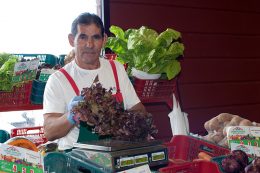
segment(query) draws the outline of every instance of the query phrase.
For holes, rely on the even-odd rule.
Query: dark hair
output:
[[[103,38],[104,36],[104,28],[103,23],[100,17],[95,14],[90,13],[86,12],[85,13],[81,13],[76,19],[75,18],[71,26],[71,32],[75,37],[77,33],[77,27],[79,24],[83,24],[87,25],[94,24],[99,28],[101,29],[101,34]]]

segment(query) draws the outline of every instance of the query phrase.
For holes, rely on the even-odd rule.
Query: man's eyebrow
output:
[[[80,33],[79,36],[88,36],[84,33]]]
[[[102,37],[102,35],[100,34],[95,34],[92,36],[98,36]]]

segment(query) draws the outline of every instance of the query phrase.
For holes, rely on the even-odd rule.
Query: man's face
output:
[[[70,44],[74,47],[75,51],[75,56],[77,64],[82,68],[87,68],[87,69],[91,68],[99,63],[99,58],[101,50],[104,44],[106,39],[102,37],[100,28],[98,28],[95,24],[92,24],[88,25],[78,25],[77,28],[77,34],[74,38],[72,35],[69,37],[70,41]]]

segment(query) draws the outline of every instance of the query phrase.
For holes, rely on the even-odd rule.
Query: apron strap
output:
[[[113,60],[109,60],[110,63],[112,68],[114,77],[116,84],[116,91],[117,89],[116,94],[115,96],[118,102],[121,103],[123,102],[123,99],[122,94],[120,90],[119,79],[118,81],[118,76],[115,64]]]
[[[117,93],[120,92],[120,88],[118,78],[117,72],[115,64],[113,60],[109,60],[110,63],[113,71],[114,77],[116,83]]]
[[[60,68],[59,71],[61,71],[65,76],[70,83],[77,96],[81,95],[80,94],[80,92],[75,82],[72,78],[67,72],[64,68]]]

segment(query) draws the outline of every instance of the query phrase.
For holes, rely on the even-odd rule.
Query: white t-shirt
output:
[[[67,106],[71,100],[76,94],[73,89],[71,85],[62,72],[58,71],[49,77],[45,89],[44,96],[43,109],[44,113],[64,113],[68,112]],[[87,70],[80,68],[74,61],[62,67],[68,72],[75,82],[80,92],[84,88],[91,86],[94,81],[95,77],[98,75],[99,82],[102,84],[102,87],[108,89],[113,88],[113,94],[116,93],[116,85],[111,65],[110,65],[109,61],[103,58],[100,58],[100,68],[93,70]],[[129,109],[140,101],[131,83],[125,70],[123,65],[116,61],[114,61],[116,66],[120,88],[123,97],[124,105],[124,109]],[[69,149],[73,147],[73,143],[77,141],[79,133],[79,128],[75,127],[66,135],[58,140],[59,148],[61,150]]]

